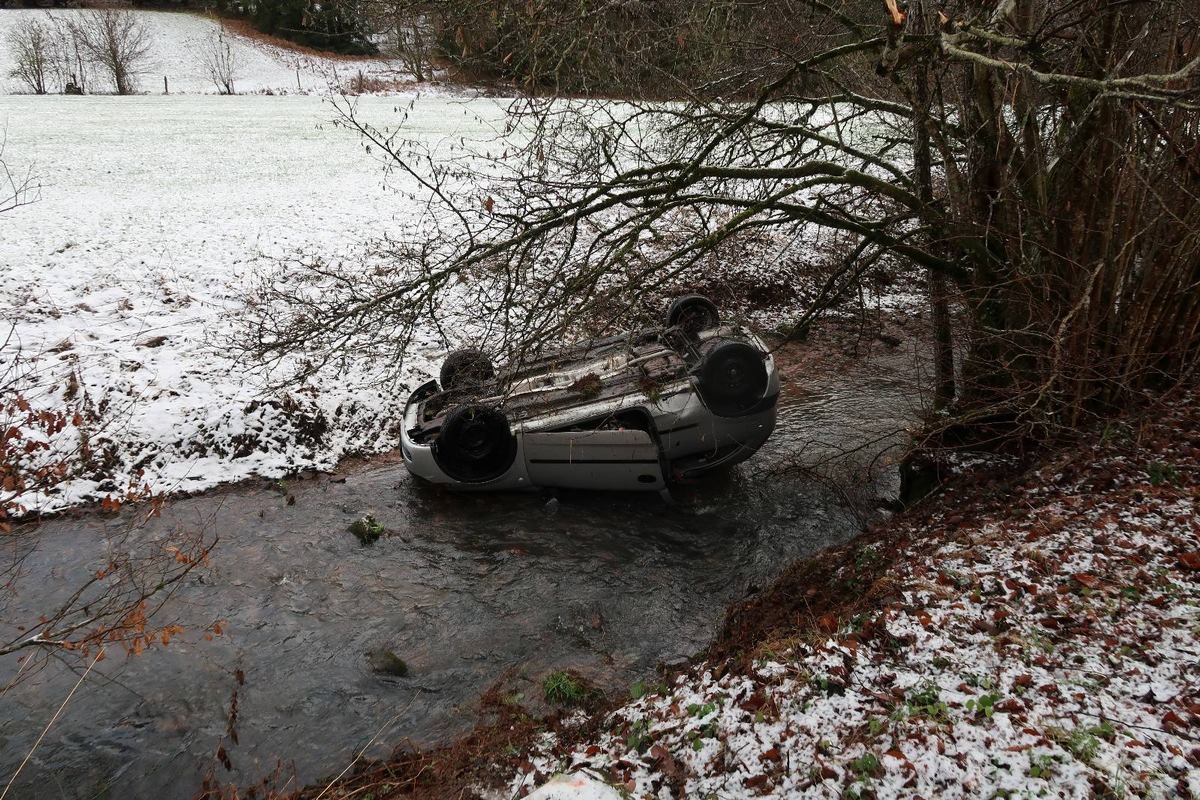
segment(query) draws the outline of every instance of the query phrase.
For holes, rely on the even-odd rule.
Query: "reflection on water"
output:
[[[778,469],[796,449],[817,460],[901,428],[912,418],[910,388],[884,371],[866,369],[849,384],[843,375],[837,390],[810,386],[783,404],[778,431],[764,452],[728,476],[675,491],[673,505],[654,494],[622,495],[571,492],[494,495],[457,494],[412,481],[398,463],[349,475],[343,484],[322,478],[292,484],[295,505],[270,490],[240,490],[175,502],[156,526],[206,525],[221,538],[210,570],[179,593],[172,610],[192,635],[135,659],[110,658],[100,664],[39,747],[17,781],[18,797],[190,796],[224,735],[234,669],[246,673],[239,699],[238,744],[226,743],[235,772],[216,767],[217,780],[248,783],[273,771],[280,762],[306,783],[338,770],[384,726],[392,723],[367,754],[378,757],[406,738],[422,745],[440,742],[474,725],[473,700],[511,667],[509,682],[533,698],[548,670],[573,667],[612,691],[652,674],[657,665],[682,661],[706,646],[726,604],[770,582],[785,563],[855,534],[860,524],[846,497],[801,474]],[[53,664],[0,701],[0,770],[12,774],[77,678]],[[47,591],[71,585],[112,523],[93,518],[47,524],[26,567],[46,577]],[[364,514],[373,515],[389,532],[374,545],[364,548],[346,527]],[[410,666],[406,677],[377,676],[367,654],[393,652]],[[218,617],[228,622],[229,635],[206,643],[197,632]],[[884,469],[865,496],[895,492],[894,478]],[[0,679],[7,683],[17,666],[3,664]],[[40,598],[19,597],[15,605],[35,607]],[[880,441],[865,451],[873,458],[888,444]]]

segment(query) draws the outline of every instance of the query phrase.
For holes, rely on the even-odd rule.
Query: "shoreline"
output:
[[[1097,431],[1019,471],[965,472],[914,508],[844,544],[792,565],[770,589],[731,608],[715,643],[690,666],[639,697],[614,698],[539,721],[484,694],[480,713],[494,717],[453,746],[425,752],[400,751],[387,763],[357,766],[355,775],[306,789],[297,796],[343,797],[370,787],[377,797],[519,797],[564,771],[636,796],[845,796],[997,796],[1042,791],[1070,796],[1118,796],[1122,789],[1155,796],[1200,794],[1200,708],[1193,691],[1200,682],[1200,515],[1200,392],[1193,388],[1163,407]]]

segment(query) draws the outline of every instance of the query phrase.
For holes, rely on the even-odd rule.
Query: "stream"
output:
[[[891,456],[904,441],[900,431],[919,416],[910,355],[901,350],[875,356],[817,381],[787,384],[776,432],[762,452],[727,475],[674,491],[672,503],[657,495],[543,491],[498,495],[453,493],[415,481],[392,458],[331,476],[288,482],[286,494],[266,485],[236,487],[170,503],[148,533],[202,526],[220,538],[208,569],[192,574],[162,613],[188,630],[169,645],[129,659],[114,651],[94,668],[23,768],[9,796],[24,798],[190,797],[210,769],[216,781],[247,785],[277,770],[306,784],[340,771],[360,750],[379,758],[405,740],[424,747],[446,742],[476,724],[478,695],[498,681],[536,711],[544,677],[553,670],[574,669],[608,692],[624,692],[635,680],[654,680],[658,666],[680,664],[707,646],[726,606],[765,586],[791,561],[852,537],[899,486]],[[94,567],[98,544],[123,520],[92,515],[43,523],[22,565],[48,595],[10,597],[6,617],[21,619]],[[0,775],[11,776],[78,680],[78,674],[55,660],[10,689],[0,701]],[[861,448],[848,462],[823,467],[845,487],[852,465],[873,464],[871,479],[847,493],[801,469],[841,450]],[[366,547],[346,528],[369,513],[388,531]],[[236,744],[225,737],[236,670],[241,670]],[[379,655],[391,652],[408,664],[404,677],[378,674]],[[7,687],[19,667],[12,656],[0,665],[0,680]],[[201,633],[216,618],[226,622],[224,633],[207,642]],[[213,760],[223,742],[233,771]]]

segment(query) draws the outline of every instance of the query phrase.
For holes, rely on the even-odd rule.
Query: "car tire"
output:
[[[455,409],[447,415],[431,448],[434,459],[440,469],[451,479],[466,483],[481,483],[496,479],[505,474],[516,460],[517,444],[504,414],[497,409],[483,406],[466,405]]]
[[[668,312],[667,321],[667,328],[673,328],[678,327],[690,336],[694,336],[702,331],[716,327],[720,321],[719,313],[714,303],[704,296],[696,294],[680,297],[673,302]]]
[[[472,348],[455,351],[449,354],[441,366],[439,377],[439,385],[443,391],[475,387],[482,385],[493,378],[495,373],[492,363],[482,351]]]
[[[696,371],[698,391],[702,399],[713,413],[725,416],[737,415],[749,411],[763,399],[769,383],[769,378],[763,355],[758,349],[742,341],[717,340],[705,347],[700,363]]]

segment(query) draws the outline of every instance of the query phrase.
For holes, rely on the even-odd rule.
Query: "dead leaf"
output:
[[[739,708],[750,713],[757,713],[766,703],[765,696],[760,692],[756,692],[739,704]]]
[[[750,776],[744,779],[743,783],[745,787],[753,789],[759,789],[764,788],[768,780],[768,776],[761,774],[760,775]]]
[[[759,755],[760,761],[780,762],[783,759],[778,749],[773,747]]]
[[[1166,728],[1173,727],[1183,729],[1188,727],[1188,723],[1181,717],[1173,711],[1168,711],[1162,719],[1162,725]]]
[[[666,776],[673,779],[679,779],[682,775],[682,770],[667,748],[660,745],[656,744],[649,751],[650,756],[657,761],[657,767]]]

